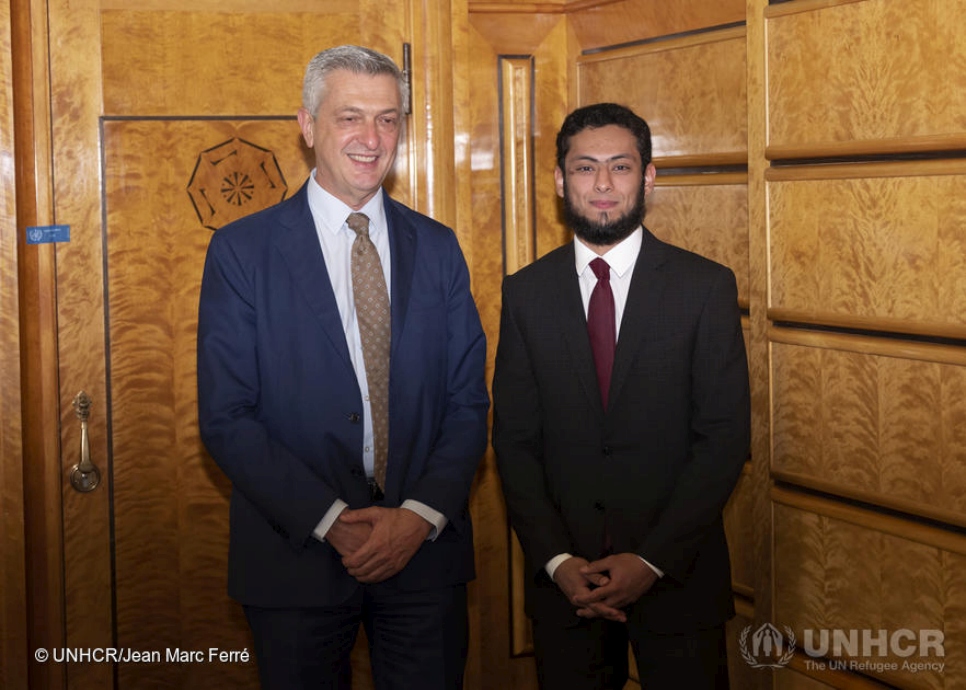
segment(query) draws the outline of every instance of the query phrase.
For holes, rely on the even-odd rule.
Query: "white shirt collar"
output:
[[[310,175],[307,192],[310,210],[317,224],[328,232],[337,233],[344,227],[346,219],[353,209],[320,186],[315,178],[316,169],[313,169]],[[375,234],[385,227],[383,220],[385,215],[381,188],[359,211],[367,215],[372,222],[370,234]]]
[[[618,277],[623,277],[625,273],[634,266],[640,252],[643,240],[643,229],[639,226],[633,233],[599,257],[605,260]],[[576,236],[574,237],[576,271],[579,276],[586,270],[590,262],[599,256]]]

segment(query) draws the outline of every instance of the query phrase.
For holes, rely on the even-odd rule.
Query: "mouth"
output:
[[[372,164],[378,160],[378,155],[370,154],[346,154],[350,159],[356,162],[364,164]]]
[[[614,208],[619,204],[615,201],[605,200],[596,200],[590,202],[590,205],[597,210],[602,212],[606,212]]]

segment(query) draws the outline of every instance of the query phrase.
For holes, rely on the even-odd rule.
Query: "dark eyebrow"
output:
[[[590,155],[579,155],[574,158],[572,162],[585,161],[589,161],[597,163],[603,163],[616,161],[626,159],[633,159],[633,154],[623,153],[604,159],[599,159]]]

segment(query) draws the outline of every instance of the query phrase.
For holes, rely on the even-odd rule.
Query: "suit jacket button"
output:
[[[348,413],[347,417],[350,422],[354,424],[359,423],[360,419],[360,415],[357,413]]]
[[[602,447],[602,451],[604,456],[610,456],[611,454],[611,448],[606,445]]]
[[[594,504],[594,508],[599,511],[603,511],[605,508],[604,504],[600,501],[596,501]]]

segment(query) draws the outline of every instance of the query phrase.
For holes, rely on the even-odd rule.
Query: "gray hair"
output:
[[[303,106],[314,118],[324,96],[327,75],[336,70],[347,70],[354,73],[374,76],[386,74],[392,77],[398,82],[400,101],[404,109],[408,100],[409,86],[402,73],[392,59],[383,54],[365,47],[350,45],[344,45],[324,50],[319,53],[308,63],[303,84]]]

